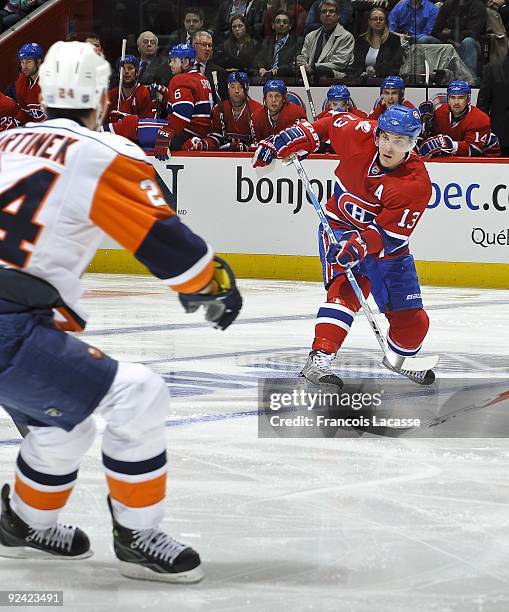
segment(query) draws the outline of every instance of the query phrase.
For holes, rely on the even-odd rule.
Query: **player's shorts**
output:
[[[42,426],[55,426],[69,431],[93,412],[109,389],[116,374],[118,363],[101,352],[72,336],[53,327],[51,311],[42,310],[15,314],[0,314],[0,403],[18,423]]]
[[[364,275],[371,281],[371,292],[376,303],[381,312],[423,308],[421,296],[421,290],[413,256],[408,253],[388,259],[380,259],[369,255],[357,266],[353,268],[354,273]],[[343,268],[337,264],[329,264],[326,260],[326,243],[322,226],[320,225],[318,232],[319,252],[322,265],[324,284],[327,290],[335,276],[344,274]],[[345,230],[339,230],[333,229],[338,242],[341,241]]]

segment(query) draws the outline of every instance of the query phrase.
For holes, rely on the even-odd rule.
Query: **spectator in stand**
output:
[[[20,20],[27,16],[32,11],[42,5],[47,0],[10,0],[4,3],[4,7],[0,11],[0,25],[2,25],[2,31],[12,26]]]
[[[273,30],[273,36],[264,38],[254,64],[260,77],[271,78],[278,76],[292,76],[295,72],[295,61],[297,53],[297,42],[296,37],[292,32],[290,15],[286,11],[280,10],[274,13]]]
[[[184,17],[183,28],[174,31],[170,36],[169,42],[170,47],[179,44],[191,44],[193,35],[197,32],[204,29],[205,17],[203,10],[197,7],[189,7],[186,11]]]
[[[15,93],[16,99],[21,111],[17,118],[23,123],[32,121],[37,122],[41,122],[45,120],[45,114],[41,106],[40,101],[39,68],[42,62],[42,58],[43,54],[42,49],[37,43],[27,43],[21,47],[17,54],[17,57],[20,63],[21,73],[18,77],[15,83]]]
[[[212,62],[211,59],[213,52],[213,37],[208,31],[198,31],[193,35],[192,44],[196,53],[195,67],[202,75],[206,76],[210,83],[212,91],[213,101],[216,104],[223,100],[227,99],[228,95],[226,78],[227,74],[224,68]],[[217,72],[219,95],[219,99],[217,98],[212,75],[213,72]]]
[[[310,32],[319,29],[322,25],[320,21],[320,7],[321,0],[315,0],[311,6],[308,12],[305,24],[305,32],[306,36]],[[352,4],[351,0],[338,0],[339,20],[342,25],[347,29],[350,30],[352,22],[353,14]]]
[[[133,55],[126,55],[123,64],[123,79],[122,90],[119,97],[119,87],[112,88],[108,92],[109,104],[109,111],[105,117],[103,123],[113,123],[128,114],[136,115],[141,118],[156,118],[156,110],[155,103],[151,98],[149,90],[146,86],[138,83],[137,78],[139,67],[139,58]],[[116,62],[116,70],[118,74],[122,65],[121,57]],[[117,110],[117,105],[120,98],[120,103]]]
[[[272,35],[272,26],[275,13],[281,10],[285,10],[289,14],[294,30],[298,36],[303,36],[307,13],[303,6],[296,0],[267,0],[263,18],[263,35],[266,37]]]
[[[247,29],[246,18],[241,14],[232,16],[230,25],[230,29],[228,37],[219,50],[216,60],[218,64],[227,69],[233,69],[245,71],[250,70],[254,63],[254,60],[258,50],[258,45],[251,37]]]
[[[503,62],[497,62],[489,63],[484,67],[481,86],[477,98],[477,108],[490,116],[492,129],[499,139],[502,156],[509,156],[509,56],[506,56]]]
[[[481,52],[480,41],[486,30],[486,5],[480,0],[446,0],[440,8],[431,36],[426,42],[431,43],[449,43],[453,45],[474,77],[476,84],[478,80],[478,65]]]
[[[389,31],[386,12],[379,8],[373,8],[369,14],[367,31],[356,39],[354,49],[354,60],[351,70],[354,75],[384,77],[391,75],[399,74],[403,56],[399,36]]]
[[[140,59],[140,63],[138,75],[138,81],[142,84],[150,84],[156,82],[165,85],[168,83],[171,73],[169,66],[165,75],[160,74],[161,71],[166,69],[167,61],[163,54],[158,55],[158,38],[152,31],[144,31],[139,36],[137,40],[137,46]],[[160,76],[162,80],[158,80]]]
[[[353,61],[354,38],[339,22],[339,14],[336,0],[322,0],[320,4],[320,19],[323,27],[309,33],[305,38],[301,52],[297,57],[297,66],[304,65],[307,73],[317,81],[322,77],[339,79],[344,77],[347,69]]]
[[[389,76],[384,79],[380,88],[380,96],[368,118],[372,120],[377,120],[383,112],[397,104],[409,107],[413,109],[415,106],[410,102],[405,99],[405,84],[402,78],[398,76]]]
[[[245,25],[255,19],[256,5],[256,0],[224,0],[219,6],[213,28],[212,29],[217,40],[225,40],[231,33],[231,25],[233,18],[240,15],[245,19]]]
[[[253,114],[253,122],[257,141],[276,134],[280,131],[289,127],[297,120],[307,118],[305,109],[302,106],[289,102],[287,98],[287,88],[283,80],[273,79],[267,81],[263,88],[264,106]]]
[[[441,105],[434,111],[432,126],[432,136],[424,141],[419,148],[419,154],[425,157],[442,156],[496,157],[500,155],[500,149],[497,136],[491,132],[490,117],[485,113],[470,103],[471,97],[471,89],[469,84],[460,80],[456,80],[449,83],[447,91],[447,103]],[[420,110],[424,112],[433,110],[432,102],[425,102],[420,105]]]
[[[439,11],[438,7],[429,0],[400,0],[389,13],[389,23],[390,31],[398,35],[403,46],[410,44],[417,43],[425,44],[429,41],[434,42],[430,37]]]
[[[369,12],[374,8],[381,8],[385,10],[388,15],[392,7],[396,4],[398,0],[351,0],[353,12],[352,24],[350,30],[354,36],[358,36],[367,29]]]
[[[98,35],[94,32],[90,32],[84,36],[83,41],[93,46],[96,53],[99,57],[104,57],[103,48],[102,43]]]
[[[487,0],[487,7],[498,12],[499,13],[506,31],[506,34],[509,35],[509,6],[505,0]]]
[[[218,105],[213,107],[211,117],[211,130],[207,137],[202,139],[195,137],[190,139],[183,145],[182,150],[193,150],[197,151],[206,150],[219,150],[236,152],[241,151],[248,151],[249,147],[256,143],[256,135],[254,131],[253,115],[263,108],[261,104],[248,96],[249,80],[245,72],[231,72],[228,76],[228,99],[221,103],[222,119]]]

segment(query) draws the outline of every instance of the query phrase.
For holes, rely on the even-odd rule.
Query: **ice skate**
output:
[[[403,375],[410,379],[411,381],[421,385],[431,385],[435,380],[435,375],[433,370],[426,370],[421,372],[413,371],[406,370],[395,367],[390,364],[385,356],[382,361],[382,365],[388,369],[392,371]]]
[[[11,508],[9,498],[10,488],[6,483],[1,490],[0,543],[0,556],[15,558],[32,559],[67,559],[71,560],[88,558],[93,555],[87,535],[77,527],[57,523],[56,525],[47,529],[36,529],[31,527],[20,518]]]
[[[325,384],[332,385],[342,389],[343,381],[332,370],[332,364],[335,358],[335,354],[331,354],[316,350],[312,350],[309,354],[307,361],[300,374],[303,377],[309,381],[317,385]]]
[[[108,496],[108,503],[113,523],[114,549],[116,555],[120,562],[120,573],[126,577],[143,580],[179,583],[194,583],[200,581],[204,576],[200,563],[200,556],[193,549],[178,542],[157,528],[152,528],[140,530],[132,530],[120,525],[114,518],[110,499]]]

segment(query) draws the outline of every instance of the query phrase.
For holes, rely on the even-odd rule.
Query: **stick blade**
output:
[[[439,361],[439,356],[435,355],[431,355],[426,357],[413,357],[405,358],[401,367],[402,370],[406,370],[414,372],[421,372],[425,371],[430,370],[436,367]]]

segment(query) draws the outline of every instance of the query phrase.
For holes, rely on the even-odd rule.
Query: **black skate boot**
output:
[[[303,377],[314,384],[319,385],[323,384],[336,386],[340,390],[343,386],[343,381],[332,370],[332,364],[335,358],[335,354],[331,354],[316,350],[312,350],[309,354],[307,361],[300,374]]]
[[[435,375],[433,370],[428,370],[420,372],[416,371],[411,371],[402,369],[392,366],[389,362],[385,356],[382,361],[382,365],[388,369],[395,372],[403,375],[410,379],[414,383],[422,385],[430,385],[434,383],[435,379]]]
[[[110,498],[108,497],[108,505],[112,517],[114,542],[114,551],[120,562],[120,573],[127,577],[136,579],[177,583],[194,583],[200,581],[204,576],[200,563],[200,557],[196,551],[178,542],[157,528],[152,528],[140,530],[132,530],[119,524],[114,517]]]
[[[0,543],[0,556],[13,558],[36,559],[68,559],[72,560],[88,558],[93,555],[87,535],[77,527],[59,524],[47,529],[36,529],[31,527],[26,523],[11,509],[9,499],[10,487],[6,483],[1,490]]]

